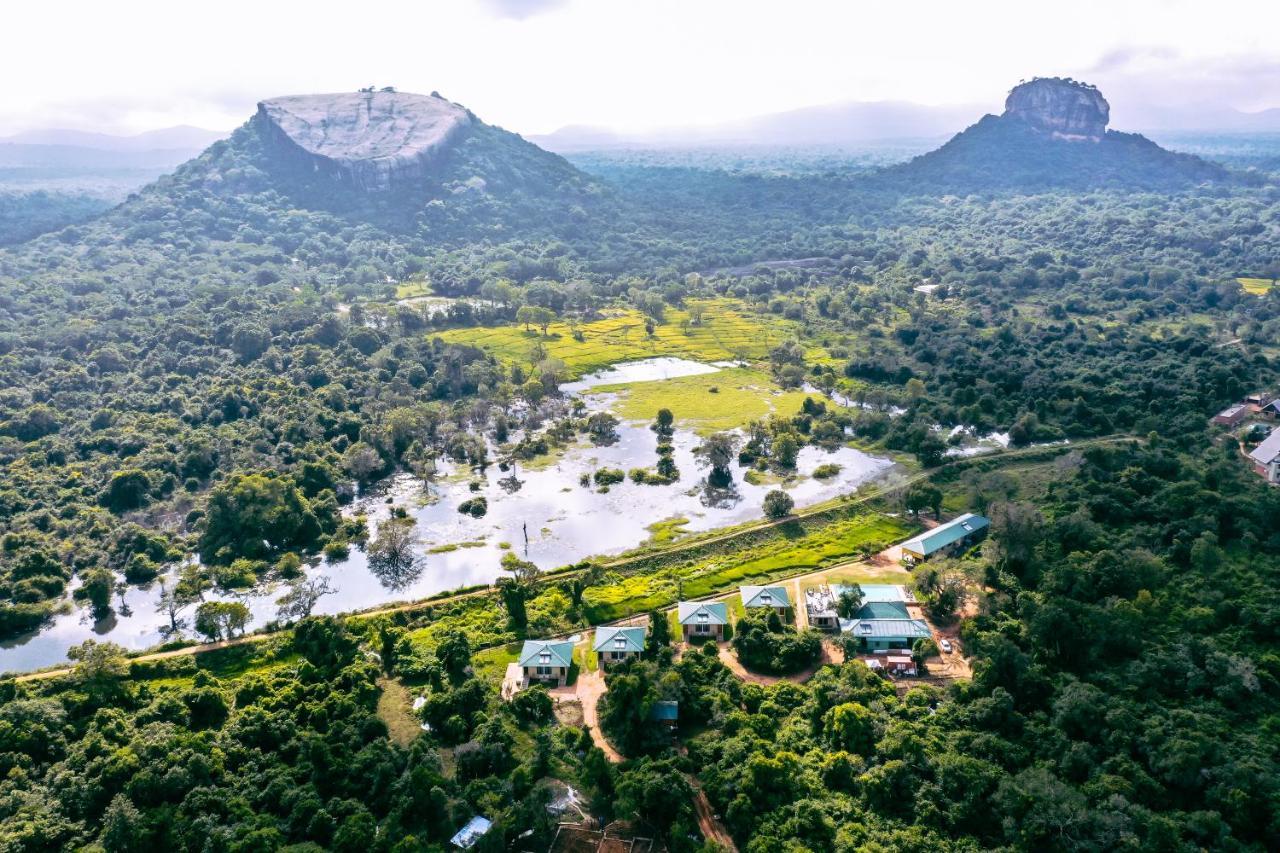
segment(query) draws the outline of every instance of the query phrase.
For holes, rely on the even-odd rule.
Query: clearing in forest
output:
[[[1275,284],[1275,280],[1267,278],[1259,278],[1241,277],[1236,279],[1246,293],[1262,296],[1269,292]]]
[[[564,361],[569,377],[575,378],[619,362],[663,356],[678,356],[704,362],[764,358],[772,348],[794,335],[793,323],[779,318],[756,315],[735,299],[719,299],[691,302],[681,309],[668,308],[663,322],[655,324],[652,336],[646,330],[646,316],[634,309],[621,310],[599,320],[571,325],[561,320],[550,324],[545,336],[539,328],[526,329],[522,324],[451,329],[438,336],[449,343],[475,345],[503,360],[528,364],[535,347],[540,344],[546,356]],[[574,338],[575,328],[582,340]]]
[[[703,435],[722,430],[733,429],[774,413],[790,417],[799,412],[806,395],[803,391],[783,391],[766,372],[750,368],[728,368],[715,373],[679,377],[658,381],[630,383],[594,387],[589,393],[607,393],[619,395],[611,410],[628,421],[651,421],[659,409],[668,408],[681,424]]]

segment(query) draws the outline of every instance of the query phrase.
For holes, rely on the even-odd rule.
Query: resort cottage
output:
[[[1280,427],[1276,427],[1250,454],[1255,470],[1272,483],[1280,482]]]
[[[904,542],[901,547],[903,562],[910,565],[924,561],[932,557],[946,555],[960,550],[981,538],[985,534],[990,523],[987,518],[969,512]]]
[[[567,683],[568,676],[572,663],[574,644],[566,640],[527,640],[523,645],[518,661],[525,679],[530,682],[538,681],[563,686]]]
[[[723,639],[725,627],[728,623],[728,609],[725,601],[717,602],[679,602],[677,613],[684,641],[688,642],[693,638],[713,638],[718,641]]]
[[[640,657],[645,647],[646,630],[641,627],[598,627],[596,631],[593,649],[596,652],[600,669]]]
[[[786,616],[791,604],[786,589],[781,586],[741,586],[740,591],[742,603],[745,609],[769,608],[774,610],[781,616]]]

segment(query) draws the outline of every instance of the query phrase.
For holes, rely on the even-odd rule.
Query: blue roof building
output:
[[[600,667],[637,658],[645,649],[646,630],[642,627],[598,627],[592,649],[596,652]]]
[[[970,513],[966,513],[904,542],[901,546],[904,562],[911,563],[921,562],[935,556],[959,550],[984,535],[991,522],[985,517]]]

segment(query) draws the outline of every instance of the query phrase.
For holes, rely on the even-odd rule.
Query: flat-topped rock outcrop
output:
[[[438,158],[474,120],[469,110],[438,96],[383,91],[291,96],[260,101],[255,119],[267,125],[269,138],[288,155],[304,158],[317,170],[369,192],[386,191],[398,182],[424,176]]]
[[[1037,130],[1065,139],[1098,141],[1105,135],[1109,117],[1110,106],[1097,87],[1064,78],[1037,78],[1014,87],[1007,97],[1004,116],[1019,119]]]

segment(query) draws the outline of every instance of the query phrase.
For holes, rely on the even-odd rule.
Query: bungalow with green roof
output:
[[[987,518],[970,513],[966,513],[952,520],[925,532],[902,543],[901,548],[903,562],[910,565],[924,561],[932,557],[953,553],[980,539],[986,532],[990,523]]]
[[[677,614],[685,643],[695,637],[701,639],[713,637],[718,641],[723,639],[724,629],[728,622],[728,609],[726,602],[678,602]]]
[[[856,639],[860,647],[865,650],[910,649],[917,639],[933,637],[927,623],[919,619],[901,618],[893,615],[886,618],[861,618],[841,621],[842,632]],[[904,608],[902,617],[906,616]]]
[[[787,590],[781,586],[753,586],[747,585],[739,588],[743,606],[746,610],[764,608],[774,609],[780,616],[786,616],[791,604]]]
[[[567,682],[569,671],[573,664],[574,643],[567,640],[526,640],[523,645],[518,661],[526,681],[554,682],[558,686],[564,686]]]
[[[598,663],[600,668],[639,658],[645,649],[646,630],[642,627],[597,627],[593,649],[597,654]]]

